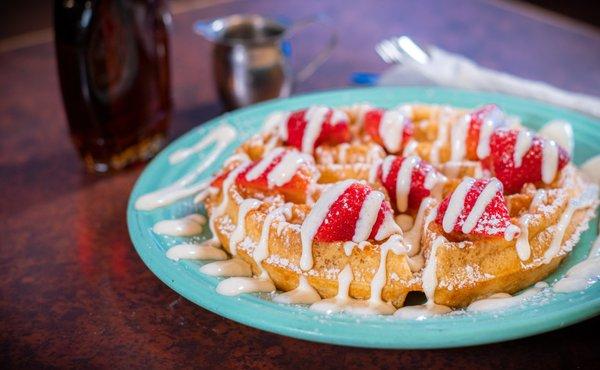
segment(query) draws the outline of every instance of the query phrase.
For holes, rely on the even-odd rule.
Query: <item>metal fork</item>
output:
[[[419,45],[407,36],[401,36],[383,40],[376,45],[375,50],[385,63],[392,64],[398,63],[399,64],[405,63],[408,61],[413,61],[424,65],[430,61],[430,57],[425,48]]]

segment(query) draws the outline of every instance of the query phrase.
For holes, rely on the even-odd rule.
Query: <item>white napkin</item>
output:
[[[529,80],[479,66],[472,61],[460,55],[450,53],[432,46],[428,51],[431,57],[428,63],[422,64],[409,60],[405,63],[397,65],[382,74],[378,85],[437,85],[483,91],[500,92],[543,101],[576,110],[593,116],[600,117],[600,98],[592,96],[565,91],[542,82]]]

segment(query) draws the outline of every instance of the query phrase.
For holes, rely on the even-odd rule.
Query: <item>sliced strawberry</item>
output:
[[[375,108],[368,111],[364,115],[364,130],[376,143],[384,147],[391,152],[386,146],[383,139],[380,134],[380,128],[381,120],[385,112],[386,111],[382,109]],[[403,125],[401,143],[398,150],[393,151],[396,153],[400,152],[414,135],[414,125],[409,119],[405,119],[402,123]]]
[[[305,117],[306,110],[299,110],[290,114],[290,115],[286,123],[287,125],[287,138],[284,144],[295,147],[299,150],[302,150],[302,141],[307,122],[304,117]]]
[[[378,170],[378,178],[382,183],[387,191],[394,209],[400,212],[404,212],[408,209],[413,210],[418,210],[423,199],[431,195],[431,191],[437,182],[445,180],[444,176],[436,170],[433,166],[417,157],[388,156]],[[414,166],[412,168],[410,180],[410,187],[407,200],[407,208],[402,208],[398,201],[397,185],[398,177],[402,164],[407,161],[406,165],[411,165],[410,161],[413,161]],[[389,168],[385,177],[384,170],[385,167]],[[426,185],[426,179],[430,176],[430,180]],[[390,164],[385,162],[391,161]]]
[[[284,138],[285,144],[303,151],[303,145],[304,137],[308,123],[308,118],[312,113],[319,112],[324,112],[319,132],[313,143],[312,147],[305,150],[309,152],[316,147],[325,144],[334,145],[351,141],[351,135],[347,116],[342,112],[327,108],[321,107],[312,107],[312,108],[296,111],[291,114],[286,122],[287,126],[287,138]]]
[[[313,240],[322,242],[351,241],[354,237],[361,210],[365,201],[370,193],[375,192],[370,186],[359,182],[353,182],[331,205],[327,214],[317,231]],[[384,222],[393,222],[391,209],[389,204],[384,200],[380,204],[376,219],[370,231],[368,239],[375,239]],[[379,236],[378,239],[384,238],[390,235]],[[395,229],[392,227],[391,229],[398,230],[397,224]]]
[[[263,159],[255,161],[246,169],[239,174],[236,179],[236,185],[242,189],[267,194],[281,194],[286,200],[299,203],[305,201],[307,192],[310,184],[315,182],[316,178],[316,170],[311,158],[305,155],[306,161],[301,163],[296,171],[289,181],[279,185],[273,183],[269,181],[269,176],[286,155],[294,154],[299,155],[301,154],[294,150],[287,150],[277,149],[276,155],[272,156],[267,155]],[[249,175],[255,167],[264,165],[263,160],[269,161],[259,175],[249,178]]]
[[[477,153],[477,151],[480,141],[480,135],[482,127],[486,121],[491,125],[489,133],[487,132],[489,139],[489,134],[499,128],[506,126],[506,121],[504,118],[504,114],[500,108],[494,104],[488,104],[476,109],[471,112],[470,117],[471,117],[468,128],[466,139],[466,148],[467,158],[471,160],[476,160],[480,159]]]
[[[210,183],[210,187],[214,187],[219,188],[222,186],[224,181],[227,176],[231,171],[229,170],[218,173],[214,176]]]
[[[506,231],[512,224],[503,193],[502,184],[496,179],[483,179],[475,180],[471,178],[465,178],[455,191],[443,200],[440,204],[436,218],[436,222],[444,227],[444,231],[449,233],[453,232],[472,235],[483,236],[504,236]],[[479,218],[470,220],[476,224],[465,225],[474,207],[480,196],[486,187],[489,187],[487,192],[492,196],[487,205],[483,204],[485,207]],[[444,222],[452,197],[460,196],[460,191],[462,187],[467,191],[462,204],[454,204],[454,211],[458,212],[457,216],[455,220],[451,219],[446,220],[450,223],[451,230],[446,229]],[[471,217],[477,217],[476,213]]]
[[[515,161],[515,153],[519,131],[517,130],[497,130],[492,135],[490,141],[490,155],[482,161],[483,168],[488,170],[503,183],[505,191],[510,194],[515,193],[520,191],[524,184],[528,183],[532,183],[536,184],[542,182],[543,146],[547,141],[536,135],[532,135],[530,146],[523,156],[521,165],[516,168]],[[569,153],[558,145],[558,161],[556,174],[570,161]]]

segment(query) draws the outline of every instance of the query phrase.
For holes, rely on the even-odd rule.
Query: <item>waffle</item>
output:
[[[277,289],[286,292],[298,289],[302,279],[323,298],[337,304],[357,300],[384,313],[403,306],[409,292],[425,292],[428,303],[458,308],[496,293],[514,293],[544,278],[556,268],[573,247],[595,211],[598,195],[596,186],[586,182],[569,160],[568,153],[554,142],[541,138],[509,120],[496,105],[488,105],[472,110],[430,105],[404,105],[387,111],[364,104],[339,109],[317,106],[293,112],[278,112],[269,117],[263,131],[242,144],[216,175],[202,198],[208,212],[211,230],[227,252],[250,264],[254,276],[271,281]]]

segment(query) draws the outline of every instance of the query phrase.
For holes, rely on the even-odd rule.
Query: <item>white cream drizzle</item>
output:
[[[277,135],[283,140],[288,140],[288,130],[287,123],[291,112],[285,111],[279,111],[271,114],[267,117],[263,126],[263,132],[277,133]]]
[[[344,111],[337,109],[331,109],[332,111],[331,119],[330,120],[332,125],[336,125],[340,123],[345,122],[347,123],[349,120],[348,116]]]
[[[344,252],[347,256],[351,256],[355,247],[363,251],[366,246],[371,245],[371,243],[367,241],[363,241],[359,243],[355,243],[351,241],[346,241],[348,242],[344,242],[342,246],[344,250]]]
[[[535,210],[545,202],[547,198],[547,193],[545,189],[537,189],[535,193],[531,203],[530,206],[530,210]]]
[[[226,277],[230,277],[234,276],[239,277],[252,277],[252,270],[249,264],[237,257],[221,261],[217,261],[203,265],[200,269],[200,272],[211,276]]]
[[[515,296],[505,293],[497,293],[492,295],[487,298],[472,302],[467,308],[468,311],[479,312],[486,312],[506,309],[523,304],[527,300],[538,294],[539,292],[548,287],[547,283],[542,281],[537,283],[532,287]]]
[[[433,164],[440,164],[439,150],[448,142],[448,138],[451,115],[452,111],[449,107],[444,107],[440,110],[438,122],[438,127],[436,140],[432,143],[429,156],[430,162]]]
[[[558,170],[558,156],[559,158],[558,147],[555,141],[549,140],[543,140],[542,157],[542,181],[547,184],[550,184],[554,179]]]
[[[520,234],[516,242],[516,251],[518,256],[521,261],[527,261],[530,257],[531,253],[531,249],[529,241],[529,225],[532,219],[532,215],[526,214],[521,216],[519,220],[521,226],[520,229]]]
[[[442,184],[447,182],[447,178],[437,171],[438,170],[433,169],[432,170],[428,172],[425,178],[424,183],[423,185],[425,189],[432,191],[437,185]]]
[[[283,154],[284,150],[283,148],[275,148],[269,152],[259,161],[245,174],[245,178],[249,181],[253,181],[259,178],[267,169],[273,162],[277,157]]]
[[[343,245],[344,252],[346,256],[351,256],[352,253],[354,248],[357,244],[351,241],[346,241],[348,242],[344,242]]]
[[[329,314],[343,311],[346,305],[351,304],[352,300],[349,296],[350,285],[353,279],[353,274],[350,266],[348,263],[338,275],[338,292],[336,296],[328,299],[324,299],[314,303],[309,308],[313,310]]]
[[[458,120],[451,128],[451,161],[459,161],[465,158],[466,152],[466,139],[471,118],[471,114],[466,114]]]
[[[349,107],[349,111],[353,112],[354,113],[356,118],[355,120],[355,124],[361,129],[364,125],[364,121],[366,114],[374,108],[371,105],[367,104],[356,104],[354,105]]]
[[[479,138],[477,147],[476,152],[478,158],[482,159],[487,157],[490,153],[490,138],[493,131],[495,127],[499,126],[501,122],[505,120],[504,114],[501,110],[495,107],[490,111],[482,118],[482,123],[480,129]]]
[[[529,150],[532,143],[533,135],[530,131],[526,130],[522,130],[518,133],[515,145],[515,149],[513,154],[513,158],[515,169],[521,167],[523,158]]]
[[[389,305],[390,314],[396,310],[391,303],[385,302],[381,299],[382,292],[387,280],[387,257],[389,252],[391,251],[396,254],[406,254],[409,248],[403,241],[402,237],[398,235],[392,235],[387,241],[380,245],[380,259],[379,266],[371,282],[370,290],[371,294],[369,301],[371,305],[379,307],[385,305]]]
[[[300,266],[302,270],[306,271],[312,268],[313,264],[312,247],[314,237],[322,223],[325,219],[332,205],[356,180],[346,180],[337,183],[329,187],[319,198],[302,224],[301,229],[301,235],[302,251],[300,261]]]
[[[553,285],[553,290],[558,293],[566,293],[584,290],[585,289],[596,282],[600,279],[600,236],[595,241],[589,253],[587,258],[571,267],[562,278]]]
[[[520,232],[520,228],[516,225],[512,224],[509,224],[505,230],[504,233],[504,239],[507,241],[512,241],[516,235],[517,236]]]
[[[204,216],[197,214],[192,214],[182,218],[169,220],[162,220],[157,222],[153,227],[153,232],[157,234],[172,236],[191,236],[200,234],[203,230],[203,226],[206,222],[206,218]]]
[[[314,148],[316,141],[321,133],[322,127],[326,117],[329,112],[329,108],[322,106],[312,106],[305,111],[304,118],[307,122],[303,135],[301,148],[303,153],[313,153]]]
[[[381,164],[382,175],[382,179],[387,179],[391,170],[392,165],[393,163],[398,157],[389,155],[391,156],[386,156]]]
[[[228,258],[227,254],[221,249],[209,244],[197,244],[185,243],[183,244],[179,244],[172,247],[166,252],[166,256],[170,259],[176,261],[183,259],[206,260],[224,260]]]
[[[263,149],[263,153],[267,153],[274,149],[277,145],[279,141],[279,137],[275,135],[271,135],[269,139],[264,143]]]
[[[383,193],[376,191],[371,191],[367,196],[364,201],[359,212],[359,216],[355,226],[355,229],[352,241],[356,243],[367,240],[377,219],[378,214],[382,203],[384,201],[384,197]]]
[[[418,143],[419,144],[416,140],[410,139],[407,144],[406,144],[402,153],[403,156],[408,156],[415,153],[418,147]]]
[[[448,161],[450,162],[446,162],[441,166],[439,167],[443,174],[452,179],[457,178],[463,166],[463,162],[456,162]],[[478,176],[473,176],[476,177]]]
[[[421,246],[421,237],[423,232],[427,227],[428,223],[432,221],[436,213],[435,211],[430,211],[429,216],[433,213],[433,218],[429,217],[425,217],[427,210],[432,207],[435,201],[432,197],[423,198],[414,222],[410,230],[404,233],[404,243],[409,246],[408,255],[413,256],[420,252]]]
[[[237,218],[237,222],[236,226],[229,239],[229,250],[232,255],[237,255],[237,245],[245,238],[246,234],[246,224],[245,219],[248,213],[249,212],[259,207],[262,203],[258,200],[253,198],[249,198],[243,200],[239,206]]]
[[[559,148],[557,144],[554,140],[546,139],[541,140],[542,146],[542,158],[541,169],[542,181],[547,184],[551,183],[554,179],[558,170],[559,160]],[[520,130],[517,135],[513,155],[513,159],[515,168],[521,167],[523,159],[530,150],[533,143],[534,136],[529,130]]]
[[[391,153],[398,153],[402,147],[403,137],[403,132],[406,118],[399,109],[385,110],[382,116],[379,127],[379,134],[387,151]]]
[[[543,261],[546,264],[550,262],[557,256],[560,251],[564,235],[572,217],[575,211],[579,209],[590,207],[597,197],[597,187],[592,186],[585,189],[579,198],[571,199],[568,204],[568,205],[562,214],[558,223],[556,224],[552,241],[550,245],[544,254]]]
[[[208,221],[208,225],[213,235],[213,240],[219,241],[216,238],[216,234],[214,225],[216,219],[224,214],[227,209],[229,205],[229,191],[233,185],[237,176],[248,168],[251,162],[245,161],[247,162],[242,162],[228,174],[223,181],[222,194],[221,202],[213,211]]]
[[[206,201],[206,199],[211,195],[215,195],[218,191],[218,189],[210,186],[205,189],[199,192],[193,199],[193,204],[200,204]]]
[[[321,298],[317,291],[310,285],[306,276],[300,274],[299,279],[299,285],[295,289],[276,295],[273,299],[274,302],[285,304],[312,304],[321,300]]]
[[[274,292],[276,289],[272,281],[268,277],[267,279],[248,277],[230,277],[223,280],[217,285],[216,290],[218,294],[229,296],[235,296],[244,293],[267,292]]]
[[[147,211],[171,204],[179,200],[203,190],[208,187],[208,182],[203,182],[194,184],[198,178],[218,157],[225,148],[232,142],[236,135],[236,130],[229,124],[223,123],[208,134],[199,142],[194,146],[176,151],[168,158],[173,165],[188,158],[193,154],[200,152],[214,143],[215,147],[209,155],[201,161],[199,165],[192,171],[175,182],[167,186],[152,192],[143,195],[138,198],[135,203],[135,209]]]
[[[228,167],[230,165],[235,162],[243,163],[251,161],[249,157],[246,153],[242,152],[238,152],[233,154],[226,159],[223,164],[224,167]]]
[[[265,270],[262,266],[262,261],[268,257],[269,251],[268,244],[271,225],[275,221],[284,222],[291,217],[292,207],[292,203],[285,203],[283,206],[276,208],[268,213],[264,219],[260,237],[258,244],[253,253],[253,259],[264,274]]]
[[[379,161],[385,156],[385,152],[384,151],[379,145],[375,144],[373,144],[367,153],[366,158],[366,162],[369,163],[374,163]]]
[[[462,226],[462,233],[469,234],[473,230],[487,207],[494,197],[502,188],[502,184],[496,179],[492,178],[484,188],[477,198],[476,202],[471,210]]]
[[[394,109],[399,111],[405,118],[412,119],[413,115],[413,108],[411,104],[402,104],[398,106],[394,108]]]
[[[519,229],[520,233],[518,238],[516,242],[516,251],[518,256],[521,261],[525,261],[529,259],[531,254],[531,248],[529,240],[529,227],[534,215],[529,214],[525,214],[519,218],[519,222],[520,226]],[[546,198],[547,194],[544,189],[539,189],[535,192],[528,210],[535,211],[543,202]]]
[[[283,157],[282,159],[267,176],[269,186],[282,186],[288,183],[298,171],[303,164],[314,165],[313,157],[294,151],[288,151]]]
[[[431,244],[430,254],[422,274],[422,282],[423,290],[427,298],[427,304],[433,304],[435,299],[435,290],[437,286],[437,272],[436,274],[437,266],[437,251],[440,246],[447,242],[447,241],[444,237],[438,236]]]
[[[393,315],[397,318],[407,320],[415,320],[420,321],[424,320],[428,318],[446,314],[452,311],[449,307],[442,305],[435,304],[429,305],[424,304],[424,305],[405,306],[398,309]]]
[[[393,217],[391,212],[386,212],[383,220],[376,233],[374,238],[376,241],[380,241],[394,234],[400,234],[403,232],[400,228],[396,223]]]
[[[374,303],[370,301],[353,299],[349,295],[350,285],[353,279],[353,273],[349,264],[338,274],[338,292],[335,297],[321,300],[312,304],[309,309],[328,314],[343,312],[357,315],[390,314],[394,312],[395,308],[391,304],[386,302],[378,303]]]
[[[572,127],[570,123],[566,121],[562,120],[552,120],[544,125],[538,132],[539,135],[547,139],[553,140],[566,150],[570,154],[572,154],[574,149],[574,135]]]
[[[250,162],[242,162],[234,169],[227,175],[223,182],[222,191],[222,200],[216,208],[211,217],[211,223],[215,218],[223,215],[226,211],[229,204],[229,192],[231,187],[234,183],[237,176],[245,170],[250,164]]]
[[[350,144],[348,143],[342,143],[337,146],[338,152],[338,158],[340,163],[346,163],[347,161],[347,154],[349,147],[350,149]]]
[[[289,182],[297,172],[302,164],[306,164],[315,165],[312,157],[294,150],[285,150],[282,148],[275,148],[259,161],[245,176],[248,181],[253,181],[257,179],[265,173],[276,158],[281,156],[280,160],[272,169],[268,171],[267,178],[267,184],[270,189],[276,186],[283,186]]]
[[[439,236],[432,242],[429,256],[422,273],[422,282],[423,290],[427,298],[427,302],[423,305],[409,306],[402,307],[396,311],[394,315],[399,318],[404,319],[422,320],[428,317],[439,315],[451,312],[451,308],[441,305],[435,303],[435,290],[437,287],[438,282],[437,277],[437,251],[440,246],[447,242],[446,238]]]
[[[457,187],[451,196],[449,202],[448,207],[444,215],[442,222],[443,229],[446,233],[450,233],[453,229],[460,214],[463,209],[464,202],[466,195],[476,181],[472,178],[466,177]]]
[[[405,212],[408,207],[408,197],[412,181],[412,174],[413,170],[420,160],[417,156],[411,156],[403,159],[397,175],[396,184],[396,199],[397,207],[400,212]]]
[[[383,160],[376,160],[378,161],[373,162],[370,168],[368,177],[368,181],[369,183],[374,184],[377,180],[378,171],[383,164]],[[386,177],[382,177],[382,179],[384,178]]]
[[[558,293],[566,293],[584,290],[585,289],[596,282],[600,279],[600,257],[587,259],[577,264],[567,271],[567,275],[554,284],[553,290]]]

